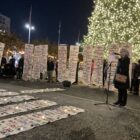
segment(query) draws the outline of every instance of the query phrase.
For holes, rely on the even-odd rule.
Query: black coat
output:
[[[47,71],[53,71],[54,69],[54,65],[53,61],[48,61],[47,64]]]
[[[128,89],[130,84],[129,83],[129,69],[130,59],[127,57],[123,58],[120,58],[118,62],[117,71],[116,69],[116,74],[121,74],[127,76],[127,80],[126,83],[122,83],[114,80],[114,84],[117,89]]]

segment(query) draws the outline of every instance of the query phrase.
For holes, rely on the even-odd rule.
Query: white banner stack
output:
[[[33,55],[34,45],[28,44],[26,44],[25,47],[24,62],[23,75],[23,79],[27,81],[27,80],[31,80],[32,76],[32,72],[33,62]]]
[[[76,72],[78,59],[79,47],[80,46],[70,46],[70,50],[69,63],[69,75],[68,78],[70,82],[71,80],[71,83],[75,82]]]
[[[88,46],[84,48],[83,53],[84,60],[83,71],[83,83],[89,85],[87,84],[91,84],[90,80],[91,72],[91,67],[93,55],[93,47],[92,46]]]
[[[41,68],[40,72],[43,74],[43,78],[45,78],[45,74],[47,73],[47,64],[48,50],[48,45],[41,45],[42,47],[42,54],[40,64],[40,70]]]
[[[2,58],[5,45],[6,44],[4,44],[0,42],[0,63],[1,65],[1,60]]]
[[[114,91],[115,90],[114,87],[113,80],[114,82],[114,77],[115,75],[118,62],[118,60],[114,54],[114,53],[118,53],[119,51],[119,45],[117,44],[112,44],[109,49],[109,53],[108,64],[109,68],[108,66],[107,77],[106,86],[107,90],[109,88],[110,91]]]
[[[58,48],[58,81],[62,82],[63,81],[67,79],[66,73],[67,63],[67,46],[65,45],[60,45]]]
[[[40,71],[41,73],[40,63],[42,60],[41,61],[42,55],[42,46],[40,45],[36,46],[35,45],[34,50],[33,64],[32,78],[32,79],[36,80],[40,79]]]
[[[98,86],[102,86],[103,84],[102,80],[103,78],[103,60],[104,58],[103,57],[104,47],[100,46],[97,46],[94,50],[94,59],[93,57],[94,61],[94,68],[92,76],[92,78],[91,78],[93,82],[91,82]]]

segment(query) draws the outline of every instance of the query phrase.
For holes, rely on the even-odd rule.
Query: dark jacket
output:
[[[25,58],[21,57],[18,64],[18,68],[23,69],[24,63],[24,59]]]
[[[2,57],[1,64],[1,66],[5,66],[7,63],[7,61],[5,57]]]
[[[52,61],[48,61],[47,64],[47,71],[53,71],[54,69],[54,63]]]
[[[114,80],[114,84],[117,89],[128,89],[129,87],[129,69],[130,59],[127,57],[123,58],[120,58],[118,62],[117,71],[116,69],[116,74],[121,74],[127,76],[127,80],[126,83],[122,83]]]

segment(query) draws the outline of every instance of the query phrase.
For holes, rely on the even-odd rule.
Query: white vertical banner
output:
[[[84,61],[83,68],[83,83],[89,85],[87,84],[92,84],[90,83],[91,71],[91,67],[93,55],[93,46],[88,46],[84,48],[83,53],[84,60],[83,63]]]
[[[25,44],[25,50],[24,57],[24,61],[23,76],[23,80],[31,80],[32,76],[32,72],[33,62],[33,55],[34,45],[30,44]]]
[[[103,84],[103,62],[104,56],[103,58],[104,51],[104,47],[102,46],[96,46],[96,48],[94,50],[94,55],[93,60],[94,58],[94,67],[92,76],[91,80],[92,78],[92,83],[98,86],[102,86]]]
[[[66,75],[67,63],[67,46],[65,45],[59,45],[58,48],[58,81],[62,82],[62,81],[66,80],[66,76],[67,77]]]
[[[40,45],[36,46],[35,45],[34,50],[33,64],[32,78],[32,79],[36,80],[40,79],[40,78],[41,66],[40,68],[41,64],[40,66],[40,60],[42,57],[42,46]]]
[[[42,56],[40,58],[40,66],[41,70],[39,71],[43,74],[43,78],[45,78],[45,74],[47,73],[47,64],[48,50],[48,45],[41,45],[42,47]]]
[[[78,58],[79,50],[79,46],[75,46],[71,45],[70,48],[69,63],[69,73],[68,80],[72,82],[71,83],[75,82],[76,77],[76,73]]]
[[[1,65],[1,60],[2,58],[5,45],[5,44],[0,42],[0,63]]]
[[[118,61],[118,60],[114,54],[115,53],[119,53],[119,48],[120,48],[119,44],[112,44],[109,48],[109,52],[108,63],[107,78],[107,80],[105,84],[105,85],[108,90],[108,87],[110,91],[114,91],[115,90],[113,80],[114,82],[114,79],[117,67]]]

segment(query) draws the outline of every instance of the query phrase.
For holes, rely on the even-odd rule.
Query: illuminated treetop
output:
[[[103,44],[107,45],[113,43],[126,43],[128,42],[134,45],[140,44],[140,0],[96,0],[95,5],[95,7],[90,18],[89,19],[88,33],[84,38],[84,44],[92,45]],[[134,52],[139,51],[135,49],[138,48],[140,52],[140,47],[136,47],[135,46]]]

